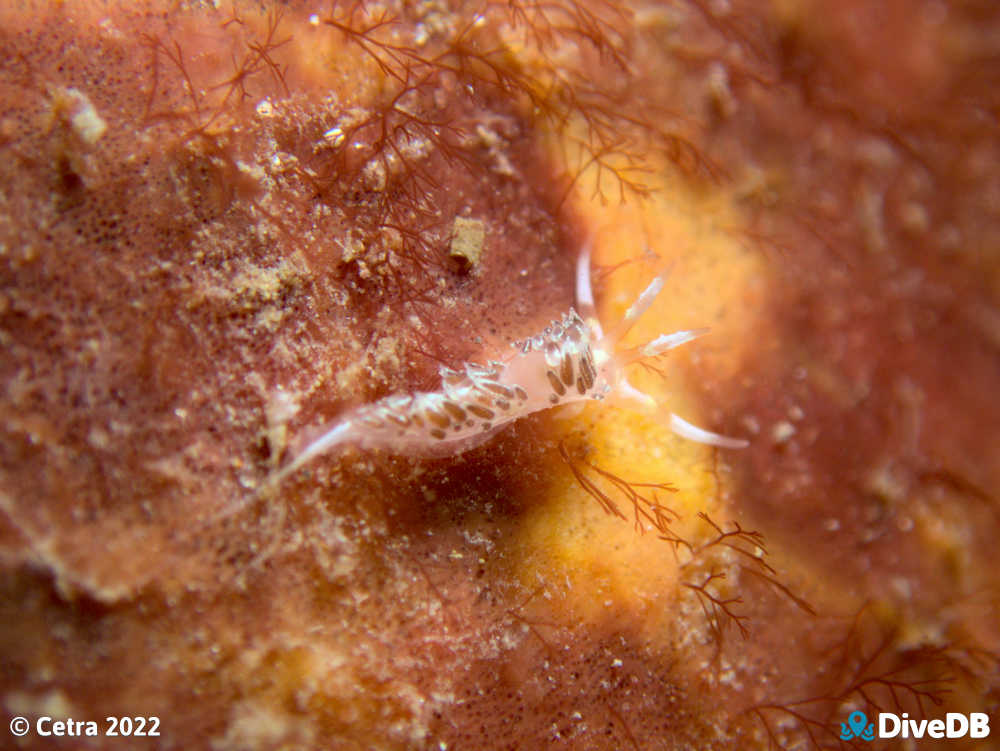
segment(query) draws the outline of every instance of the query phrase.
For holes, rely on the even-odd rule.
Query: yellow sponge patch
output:
[[[663,292],[626,337],[623,347],[639,346],[666,332],[711,326],[710,334],[648,363],[630,367],[629,382],[658,401],[660,413],[650,415],[619,401],[553,411],[554,434],[562,437],[563,462],[544,496],[524,518],[522,572],[525,582],[543,581],[565,592],[561,605],[569,618],[628,617],[646,633],[664,633],[661,622],[675,611],[666,606],[679,595],[680,563],[688,559],[688,551],[669,538],[693,540],[706,529],[696,514],[705,511],[720,525],[727,521],[724,451],[685,440],[670,433],[666,416],[672,411],[697,424],[713,429],[717,417],[697,386],[710,391],[713,383],[729,380],[738,369],[744,347],[758,327],[754,289],[765,286],[758,260],[740,247],[736,232],[726,230],[740,220],[723,195],[709,196],[684,195],[677,187],[642,205],[579,208],[596,229],[593,276],[600,317],[606,329],[614,326],[655,275],[671,268]]]

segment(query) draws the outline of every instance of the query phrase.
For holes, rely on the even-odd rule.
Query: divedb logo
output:
[[[984,738],[990,736],[989,715],[983,713],[947,713],[944,719],[920,720],[910,719],[908,713],[897,714],[883,712],[878,714],[876,735],[876,723],[869,723],[867,716],[862,711],[854,711],[848,717],[846,722],[840,723],[840,739],[845,741],[856,739],[870,741],[876,738],[964,738]]]

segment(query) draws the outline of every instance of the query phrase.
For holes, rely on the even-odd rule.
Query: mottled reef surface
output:
[[[0,706],[11,716],[104,721],[106,716],[159,716],[159,737],[145,739],[2,737],[21,748],[625,749],[912,748],[903,741],[840,741],[840,725],[854,709],[932,719],[951,711],[988,712],[1000,734],[1000,131],[1000,11],[993,2],[650,1],[646,2],[79,2],[0,4]],[[574,259],[589,240],[600,316],[612,325],[657,271],[671,264],[666,289],[626,342],[632,345],[676,329],[711,326],[710,335],[634,370],[632,381],[697,424],[752,440],[745,451],[716,451],[672,437],[659,418],[610,403],[536,413],[462,456],[423,460],[350,450],[319,458],[275,488],[265,481],[323,422],[387,394],[439,388],[438,368],[508,356],[508,342],[537,332],[572,305]],[[918,748],[989,749],[990,740],[921,741]]]

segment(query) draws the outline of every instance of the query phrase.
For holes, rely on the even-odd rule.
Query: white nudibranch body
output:
[[[641,347],[623,350],[616,346],[663,288],[664,278],[658,275],[626,313],[621,324],[605,336],[596,315],[590,281],[589,250],[583,250],[577,266],[577,304],[584,317],[572,309],[535,336],[512,344],[515,353],[504,361],[491,361],[486,365],[466,364],[459,370],[441,368],[442,385],[439,391],[392,395],[349,412],[329,426],[271,478],[277,482],[320,455],[344,444],[364,449],[382,449],[403,455],[435,457],[459,454],[486,441],[507,424],[532,413],[567,403],[618,396],[653,410],[659,407],[653,398],[631,386],[625,376],[625,366],[642,358],[653,357],[702,335],[704,329],[680,331],[660,336]],[[687,439],[728,448],[744,448],[748,442],[725,437],[694,426],[670,412],[670,429]]]

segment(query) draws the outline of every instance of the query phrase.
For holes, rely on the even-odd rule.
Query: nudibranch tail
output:
[[[293,460],[273,474],[269,479],[271,484],[279,483],[285,478],[318,456],[329,451],[336,446],[349,441],[351,437],[351,424],[347,419],[335,423],[318,437],[307,445]]]

